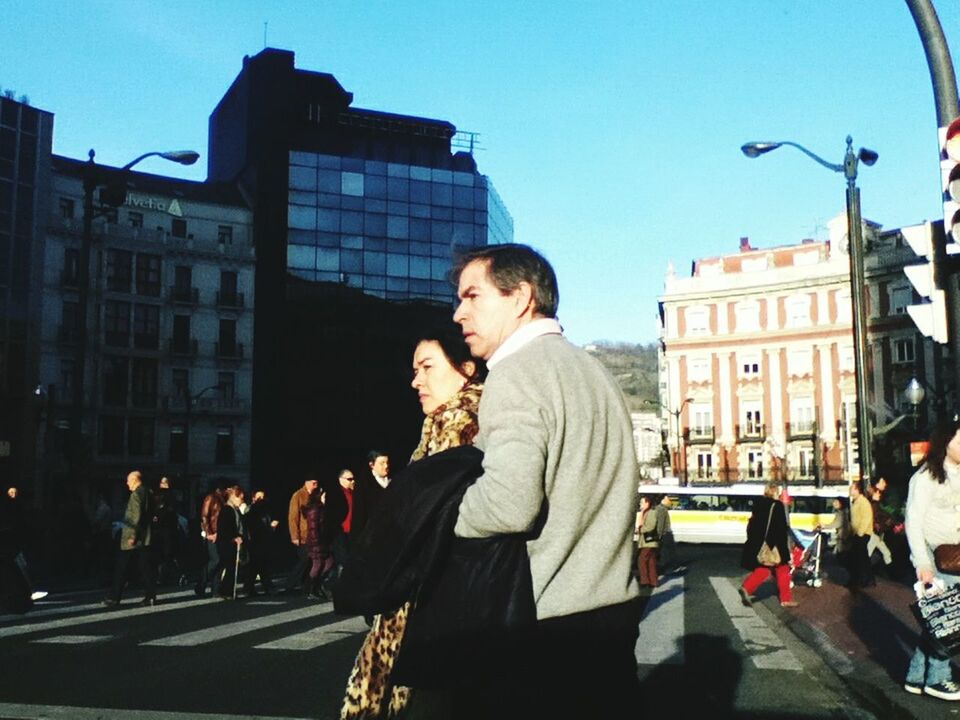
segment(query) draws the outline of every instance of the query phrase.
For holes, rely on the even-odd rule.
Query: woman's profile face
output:
[[[418,391],[419,398],[424,414],[429,414],[448,401],[460,390],[467,381],[467,377],[450,362],[437,341],[425,340],[419,343],[414,353],[413,362],[414,377],[411,386]]]
[[[960,464],[960,430],[958,430],[948,444],[946,451],[946,458],[954,464]]]

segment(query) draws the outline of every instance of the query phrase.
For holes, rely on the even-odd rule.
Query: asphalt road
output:
[[[0,718],[39,718],[169,720],[200,717],[208,720],[336,718],[347,673],[367,627],[361,618],[335,616],[329,603],[311,603],[301,597],[275,596],[228,601],[196,599],[191,592],[168,592],[154,608],[140,608],[135,592],[117,609],[99,605],[100,594],[53,594],[24,616],[0,616]],[[738,566],[739,547],[686,545],[679,549],[686,571],[671,575],[647,598],[636,652],[643,693],[643,706],[625,717],[669,713],[671,717],[750,718],[882,718],[836,671],[820,644],[806,643],[788,627],[796,619],[771,599],[744,608],[735,589],[744,575]]]

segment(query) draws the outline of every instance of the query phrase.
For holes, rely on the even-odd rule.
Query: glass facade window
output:
[[[454,289],[447,280],[455,251],[480,245],[513,241],[512,220],[484,175],[409,165],[294,151],[289,154],[288,229],[287,269],[290,274],[307,280],[342,283],[376,296],[392,299],[419,298],[448,303],[454,300]]]

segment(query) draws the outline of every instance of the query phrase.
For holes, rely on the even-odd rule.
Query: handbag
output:
[[[763,542],[757,554],[757,561],[760,566],[772,567],[781,564],[781,559],[779,549],[775,546],[770,546],[766,540],[771,522],[774,506],[771,504],[769,515]]]
[[[956,655],[960,650],[960,584],[955,584],[931,596],[919,598],[917,602],[910,605],[911,610],[917,619],[926,637],[946,655]]]
[[[936,567],[939,571],[947,574],[960,575],[960,544],[943,544],[936,547],[934,551],[934,558]]]
[[[650,543],[659,541],[656,531],[652,531],[643,533],[643,538],[644,542]]]

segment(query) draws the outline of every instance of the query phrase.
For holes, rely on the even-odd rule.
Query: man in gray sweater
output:
[[[639,622],[638,590],[632,570],[632,536],[638,475],[629,416],[618,384],[593,356],[565,340],[556,317],[558,290],[554,270],[540,254],[523,244],[480,247],[463,257],[456,267],[460,303],[454,315],[473,354],[487,361],[489,371],[480,404],[477,446],[484,451],[483,474],[465,493],[454,532],[461,538],[480,538],[517,533],[526,534],[538,620],[523,675],[483,694],[502,698],[500,707],[490,713],[509,711],[524,717],[602,717],[604,712],[634,707],[637,682],[634,654]]]

